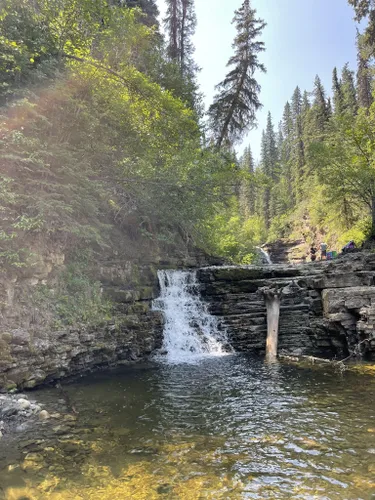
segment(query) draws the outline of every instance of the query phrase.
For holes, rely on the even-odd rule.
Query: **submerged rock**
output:
[[[47,420],[52,417],[51,416],[48,412],[49,411],[44,410],[40,411],[39,415],[39,419],[42,420]]]
[[[31,405],[30,401],[26,400],[28,399],[21,398],[17,400],[17,403],[20,409],[22,410],[26,410],[30,409]]]

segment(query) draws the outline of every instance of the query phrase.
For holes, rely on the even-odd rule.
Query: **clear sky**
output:
[[[356,25],[353,19],[353,9],[348,5],[346,0],[252,0],[252,4],[258,15],[266,21],[267,25],[262,38],[266,45],[266,51],[261,57],[267,68],[267,73],[259,76],[258,80],[262,87],[261,100],[264,107],[258,114],[258,128],[249,133],[238,150],[250,144],[255,158],[259,158],[261,132],[265,125],[268,111],[271,111],[275,125],[281,118],[284,105],[298,84],[302,90],[311,91],[315,75],[319,74],[328,94],[330,93],[333,66],[340,68],[348,61],[352,70],[356,70],[356,49],[355,45]],[[233,51],[231,47],[235,33],[234,27],[231,23],[234,11],[241,5],[242,0],[195,0],[198,25],[194,41],[196,49],[195,60],[200,67],[199,80],[200,87],[205,96],[206,108],[212,101],[215,85],[222,80],[226,72],[226,64]],[[157,0],[162,16],[164,11],[164,0]]]

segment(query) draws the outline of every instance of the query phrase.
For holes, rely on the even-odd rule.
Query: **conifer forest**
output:
[[[194,0],[166,0],[166,13],[161,17],[155,0],[1,0],[0,21],[0,94],[1,108],[0,141],[1,155],[0,188],[1,198],[0,263],[17,267],[27,266],[29,237],[50,238],[66,246],[104,248],[111,226],[127,227],[154,241],[172,242],[176,233],[206,252],[240,263],[252,263],[256,246],[282,238],[304,238],[310,243],[319,234],[334,248],[353,238],[359,245],[375,233],[375,179],[374,160],[375,106],[373,102],[373,61],[375,46],[375,3],[371,0],[349,0],[356,21],[362,24],[357,36],[358,65],[332,68],[332,88],[324,88],[318,74],[307,90],[299,87],[291,88],[282,116],[269,115],[262,135],[260,159],[253,158],[252,144],[243,143],[248,132],[257,126],[257,112],[268,105],[262,101],[259,76],[265,72],[263,34],[267,21],[259,18],[252,0],[244,0],[232,16],[235,35],[226,73],[218,83],[211,105],[206,110],[198,83],[199,68],[195,60],[193,39],[197,21]]]

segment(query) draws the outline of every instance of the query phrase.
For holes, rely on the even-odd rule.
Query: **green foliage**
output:
[[[100,283],[90,278],[86,265],[84,261],[77,261],[68,265],[64,272],[60,274],[53,288],[46,285],[38,285],[31,298],[31,302],[35,308],[49,313],[52,319],[52,327],[59,328],[70,325],[76,325],[83,324],[93,326],[98,326],[111,319],[113,306],[111,302],[104,298],[102,292]]]
[[[329,200],[334,202],[346,200],[349,205],[363,212],[366,216],[373,214],[372,232],[375,232],[375,172],[374,168],[375,148],[374,138],[375,128],[375,107],[371,106],[369,113],[361,109],[354,121],[349,116],[337,117],[331,124],[331,130],[324,143],[311,145],[311,160],[316,166],[321,183],[326,187],[325,192]]]
[[[239,207],[237,197],[232,197],[226,210],[224,210],[218,215],[207,220],[205,226],[208,235],[207,242],[207,248],[214,254],[223,256],[235,263],[244,264],[249,264],[255,261],[257,253],[255,247],[264,242],[267,232],[265,224],[261,217],[253,216],[246,219],[241,218],[238,214]]]
[[[262,136],[261,151],[262,179],[256,171],[252,179],[252,189],[242,190],[240,194],[241,208],[250,200],[250,194],[256,192],[254,213],[269,227],[263,241],[284,238],[302,239],[311,244],[324,238],[330,246],[340,250],[346,239],[354,239],[358,244],[375,231],[375,157],[375,108],[372,104],[371,89],[372,84],[368,63],[363,50],[363,38],[359,42],[359,65],[357,86],[352,72],[346,64],[339,79],[336,68],[333,72],[333,111],[319,77],[315,79],[311,104],[307,91],[302,94],[298,86],[294,92],[290,103],[286,103],[277,138],[269,115],[267,127]],[[369,229],[369,218],[373,220],[371,229]],[[358,109],[358,104],[363,104],[362,108]]]
[[[176,232],[207,247],[210,237],[205,226],[207,220],[226,210],[226,200],[232,196],[238,172],[231,157],[203,147],[197,111],[200,102],[186,103],[193,84],[189,75],[181,74],[176,65],[165,58],[161,37],[144,20],[139,10],[104,0],[37,0],[33,2],[20,1],[15,8],[9,0],[1,4],[0,24],[5,49],[0,47],[0,63],[4,61],[3,99],[8,105],[1,110],[0,147],[2,170],[0,181],[1,207],[0,264],[31,265],[30,241],[48,241],[65,249],[87,246],[98,249],[110,245],[110,233],[114,224],[129,231],[134,236],[170,242]],[[14,52],[14,59],[7,59],[9,50]]]

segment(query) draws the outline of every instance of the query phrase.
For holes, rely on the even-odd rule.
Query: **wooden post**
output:
[[[270,361],[277,359],[278,341],[279,322],[280,310],[280,300],[281,290],[270,287],[265,287],[258,290],[264,296],[267,312],[267,328],[266,351],[266,359]]]
[[[267,312],[267,328],[266,351],[266,360],[272,360],[277,358],[278,343],[279,317],[280,313],[280,295],[276,293],[270,293],[265,297]]]

